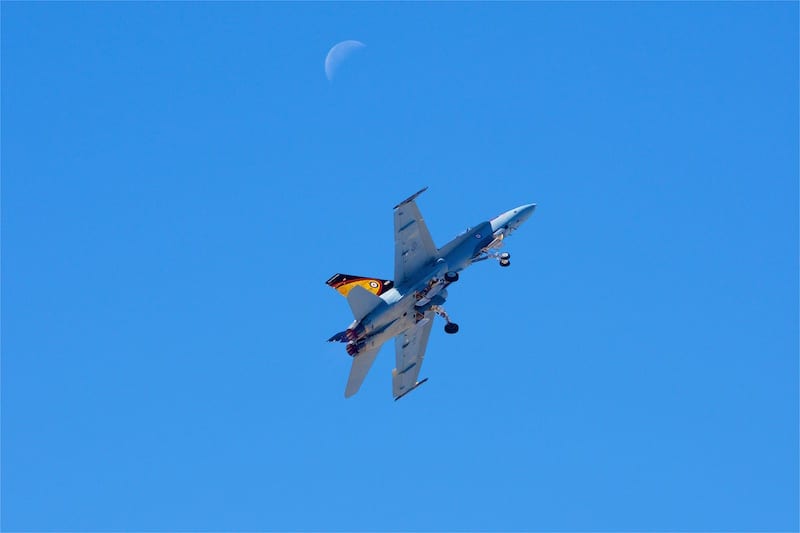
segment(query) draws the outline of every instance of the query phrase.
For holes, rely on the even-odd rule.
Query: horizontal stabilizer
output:
[[[347,335],[347,330],[345,330],[337,333],[331,337],[329,338],[327,342],[348,342]]]
[[[370,369],[380,349],[380,347],[374,349],[362,352],[355,356],[353,360],[345,392],[345,397],[348,398],[357,393]]]
[[[360,321],[368,314],[380,305],[386,305],[384,301],[378,296],[368,291],[360,286],[355,286],[349,291],[347,298],[348,303],[356,320]]]

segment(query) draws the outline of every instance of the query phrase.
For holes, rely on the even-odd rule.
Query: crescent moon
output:
[[[363,43],[356,40],[345,40],[334,45],[329,51],[325,59],[325,73],[329,81],[332,81],[336,71],[340,63],[355,50],[367,46]]]

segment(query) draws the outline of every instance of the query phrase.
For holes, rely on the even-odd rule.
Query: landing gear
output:
[[[449,271],[445,273],[444,278],[447,283],[452,283],[458,281],[460,275],[456,272]]]
[[[499,263],[501,267],[506,267],[510,266],[510,253],[506,252],[504,252],[499,255]]]
[[[446,324],[444,328],[445,332],[449,334],[454,334],[458,332],[459,326],[455,323],[451,321],[448,315],[443,308],[437,305],[434,305],[429,308],[440,316],[446,320]]]

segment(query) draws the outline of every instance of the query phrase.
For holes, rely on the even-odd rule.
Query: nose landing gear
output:
[[[473,262],[489,259],[494,259],[498,260],[501,267],[506,267],[510,266],[510,260],[511,254],[507,252],[501,252],[487,250],[485,249],[482,254],[475,258]]]
[[[459,326],[455,323],[450,320],[449,316],[446,312],[442,307],[437,305],[434,305],[429,308],[433,311],[438,315],[445,319],[446,323],[444,329],[446,333],[450,334],[454,334],[458,332]]]

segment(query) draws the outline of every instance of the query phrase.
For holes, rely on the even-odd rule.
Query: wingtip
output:
[[[425,186],[425,187],[415,193],[406,199],[394,206],[394,209],[396,209],[403,205],[412,201],[416,199],[417,197],[428,189],[428,186]]]
[[[428,381],[427,377],[415,383],[415,385],[408,390],[404,392],[398,396],[394,398],[394,401],[397,401],[405,396],[423,384]]]

